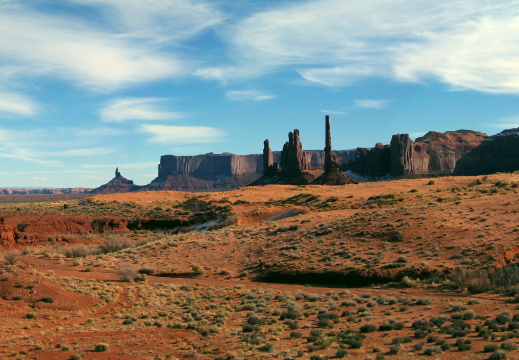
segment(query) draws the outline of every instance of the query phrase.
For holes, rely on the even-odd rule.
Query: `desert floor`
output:
[[[44,199],[3,198],[0,204],[0,239],[5,259],[0,266],[0,358],[9,359],[298,359],[519,359],[519,271],[515,265],[519,247],[519,174],[498,174],[484,177],[450,177],[405,180],[338,186],[261,186],[216,193],[150,192],[105,195],[88,198]]]

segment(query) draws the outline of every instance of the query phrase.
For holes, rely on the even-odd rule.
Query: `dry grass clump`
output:
[[[92,253],[90,247],[84,244],[75,244],[77,245],[72,245],[64,247],[62,250],[63,254],[68,258],[77,258],[86,257]]]
[[[116,252],[125,249],[132,247],[134,245],[128,240],[124,239],[120,239],[113,237],[112,237],[102,244],[98,245],[99,252],[104,254]]]
[[[117,273],[121,279],[121,280],[129,282],[129,281],[133,281],[136,277],[138,273],[138,271],[133,268],[128,262],[117,263],[116,269]]]
[[[21,252],[18,250],[12,250],[4,253],[4,258],[6,262],[10,265],[13,265],[17,263],[21,255]]]

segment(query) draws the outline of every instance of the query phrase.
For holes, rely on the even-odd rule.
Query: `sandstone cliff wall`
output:
[[[511,172],[519,170],[519,128],[505,130],[497,135],[489,137],[478,146],[469,152],[458,161],[454,170],[454,175],[472,175],[489,174],[497,172]]]
[[[464,159],[477,148],[487,139],[487,135],[479,132],[463,130],[441,133],[432,131],[414,141],[406,134],[393,135],[390,145],[377,144],[374,149],[357,149],[355,161],[350,161],[342,166],[342,170],[349,170],[370,176],[380,176],[386,174],[390,174],[394,176],[426,176],[449,175],[454,174],[460,160]]]

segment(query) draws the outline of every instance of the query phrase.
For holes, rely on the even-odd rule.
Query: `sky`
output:
[[[148,184],[156,177],[161,155],[194,155],[208,153],[260,154],[267,137],[273,150],[281,150],[289,131],[299,128],[304,149],[324,149],[324,115],[331,115],[333,149],[339,150],[373,146],[378,142],[389,143],[393,134],[408,133],[414,138],[430,131],[477,130],[491,135],[519,125],[519,1],[477,0],[307,0],[0,0],[0,187],[98,187],[113,178],[115,168],[138,185]]]

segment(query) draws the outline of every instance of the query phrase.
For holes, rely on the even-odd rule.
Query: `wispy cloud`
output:
[[[366,108],[381,109],[386,109],[388,105],[392,102],[392,100],[378,99],[359,99],[355,100],[355,107]]]
[[[124,98],[110,101],[101,111],[100,116],[102,121],[109,122],[122,122],[136,120],[146,121],[161,120],[168,120],[182,118],[182,114],[165,110],[163,104],[168,99],[156,98]]]
[[[502,3],[486,1],[454,0],[446,2],[432,2],[425,0],[309,0],[304,2],[289,3],[253,14],[234,25],[226,32],[235,66],[241,70],[221,68],[219,78],[230,78],[243,75],[260,76],[265,73],[293,67],[307,81],[328,86],[344,86],[369,77],[381,77],[399,81],[417,82],[429,79],[440,80],[455,89],[470,89],[494,93],[519,93],[519,26],[519,1]]]
[[[32,177],[26,177],[23,179],[36,182],[46,182],[49,180],[45,177],[38,176],[34,176]]]
[[[340,116],[349,114],[346,112],[333,110],[329,110],[321,109],[321,113],[328,115],[338,115]]]
[[[134,1],[96,0],[82,1],[70,0],[96,14],[94,17],[80,17],[71,12],[53,16],[45,3],[34,6],[29,2],[0,2],[0,36],[3,40],[0,44],[0,73],[6,74],[14,65],[18,71],[9,75],[50,76],[71,82],[76,85],[95,90],[110,90],[129,85],[175,76],[184,76],[189,66],[180,49],[184,42],[204,30],[223,21],[223,15],[212,5],[204,1]]]
[[[516,116],[506,117],[499,119],[495,122],[490,125],[494,127],[501,129],[508,129],[515,128],[519,127],[519,115]]]
[[[151,168],[156,169],[158,162],[156,161],[147,161],[149,162],[126,163],[119,164],[115,163],[109,164],[85,164],[81,165],[81,168],[90,169],[90,168],[101,169],[114,169],[118,166],[122,172],[125,169],[145,169],[147,170]]]
[[[248,100],[257,101],[262,101],[274,99],[277,96],[268,94],[261,91],[253,90],[233,90],[227,92],[226,95],[228,99],[238,101],[244,101]]]
[[[23,95],[4,92],[0,92],[0,114],[2,113],[10,115],[26,117],[34,116],[36,114],[38,106],[36,102],[29,98]]]
[[[155,143],[163,145],[180,145],[185,144],[212,143],[222,141],[226,133],[222,130],[216,128],[203,126],[177,126],[157,125],[145,124],[140,126],[140,131],[149,135],[150,136],[149,141]]]
[[[103,155],[109,154],[115,152],[114,148],[106,147],[93,147],[91,148],[73,148],[63,151],[45,152],[41,152],[40,155],[44,157],[85,157]]]

